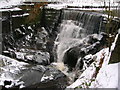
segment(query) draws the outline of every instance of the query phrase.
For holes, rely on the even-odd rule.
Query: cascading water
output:
[[[75,10],[63,10],[62,13],[62,23],[60,25],[58,30],[59,32],[55,41],[54,49],[56,50],[57,62],[60,63],[64,63],[65,65],[65,69],[62,71],[71,78],[71,83],[74,82],[75,78],[79,76],[76,76],[81,74],[81,73],[80,69],[78,71],[77,63],[80,67],[79,68],[83,69],[82,68],[83,61],[81,59],[85,57],[85,55],[91,54],[90,48],[92,50],[93,48],[92,54],[93,54],[98,51],[97,50],[95,51],[93,50],[97,47],[98,48],[100,48],[99,43],[94,44],[92,43],[97,42],[95,36],[94,38],[94,34],[98,37],[100,32],[104,31],[105,27],[104,26],[105,24],[101,21],[103,21],[103,17],[101,17],[101,15],[94,13],[81,11]],[[73,71],[71,72],[70,73],[69,71]],[[69,72],[68,74],[67,72],[65,71]],[[67,68],[66,66],[67,64]],[[98,41],[98,38],[97,39]],[[98,44],[98,47],[97,46]]]
[[[66,51],[73,47],[80,45],[82,42],[83,44],[83,38],[84,38],[88,35],[90,34],[102,32],[100,31],[103,30],[103,25],[99,25],[103,22],[101,22],[103,18],[99,15],[93,14],[89,12],[85,12],[73,10],[64,10],[63,12],[63,16],[62,18],[63,20],[60,26],[59,30],[60,32],[57,37],[55,45],[57,45],[57,56],[58,62],[62,62],[63,60],[64,55]]]
[[[82,41],[80,38],[84,37],[84,32],[83,34],[81,33],[85,30],[80,26],[75,24],[75,21],[70,20],[67,20],[63,21],[63,22],[60,27],[61,32],[60,33],[58,36],[57,40],[55,41],[59,43],[56,44],[58,44],[57,51],[58,58],[58,62],[62,62],[63,58],[64,55],[67,50],[72,47],[79,45]]]

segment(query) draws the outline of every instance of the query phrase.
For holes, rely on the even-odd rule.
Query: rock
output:
[[[35,65],[35,66],[22,62],[17,61],[14,59],[12,59],[8,57],[1,55],[0,54],[0,59],[4,61],[2,62],[8,62],[3,64],[5,64],[5,65],[1,67],[0,68],[2,68],[2,71],[0,73],[0,86],[1,86],[8,89],[9,90],[9,89],[13,89],[17,90],[21,88],[25,89],[26,88],[45,88],[45,89],[49,88],[53,88],[57,89],[57,88],[61,90],[60,88],[65,88],[67,85],[68,79],[66,75],[64,74],[59,70],[51,66],[45,66],[47,67],[40,65]]]
[[[17,30],[16,28],[14,33],[16,37],[15,38],[17,39],[22,38],[25,34],[25,32],[23,32],[19,29],[21,28],[17,28]]]
[[[74,47],[75,48],[71,48],[65,53],[64,58],[64,63],[67,64],[70,70],[75,67],[76,64],[79,57],[79,55],[78,51],[79,53],[78,48]]]
[[[83,61],[86,61],[84,60],[88,61],[89,60],[90,60],[89,64],[90,63],[93,61],[89,59],[87,60],[85,58],[85,56],[90,54],[92,55],[96,53],[101,50],[104,46],[107,46],[107,38],[108,38],[107,34],[103,33],[99,33],[101,34],[95,34],[89,35],[85,38],[83,43],[79,44],[78,46],[72,47],[66,51],[65,55],[64,56],[64,60],[63,60],[65,64],[67,64],[70,70],[72,70],[72,68],[75,68],[77,63],[81,64],[76,66],[80,66],[79,67],[81,70],[83,66]],[[80,59],[81,57],[81,60],[78,61],[78,59]]]
[[[38,52],[33,56],[33,60],[37,62],[37,63],[42,65],[46,65],[50,64],[50,60],[49,62],[50,58],[50,56],[48,52]]]
[[[120,62],[120,33],[118,36],[117,42],[116,40],[116,45],[114,49],[111,54],[110,61],[109,63],[116,63]]]
[[[37,49],[44,48],[45,50],[48,37],[48,34],[44,27],[40,27],[42,28],[40,30],[39,28],[35,39]]]
[[[36,50],[31,50],[33,51],[29,50],[25,50],[27,51],[22,52],[24,51],[18,52],[14,52],[14,53],[16,57],[14,57],[18,60],[22,61],[33,64],[45,65],[49,65],[50,63],[50,56],[48,52],[44,52]]]

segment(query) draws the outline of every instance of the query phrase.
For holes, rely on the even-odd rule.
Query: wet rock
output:
[[[0,54],[0,59],[4,62],[4,66],[0,67],[3,70],[0,73],[0,86],[1,86],[8,89],[9,90],[9,89],[13,89],[17,90],[21,88],[47,88],[45,89],[49,88],[53,88],[57,89],[61,88],[65,88],[67,84],[67,80],[68,80],[66,75],[62,73],[62,72],[51,66],[45,66],[47,67],[40,65],[38,65],[34,66],[27,63],[17,61],[14,59],[12,59],[8,57],[1,55]]]
[[[87,59],[89,60],[85,59],[85,56],[90,54],[92,55],[96,53],[100,50],[105,46],[107,46],[107,35],[105,33],[101,33],[99,34],[94,34],[90,35],[83,40],[83,43],[82,43],[77,46],[71,48],[67,50],[64,56],[64,63],[68,65],[69,69],[72,70],[72,68],[75,68],[77,63],[79,62],[80,65],[78,65],[81,70],[83,66],[83,61],[88,61],[90,63],[93,61],[89,59]],[[78,59],[82,59],[80,60],[78,62]]]
[[[76,64],[79,57],[79,55],[78,51],[79,53],[78,48],[72,48],[70,49],[65,53],[64,58],[64,63],[67,64],[70,70],[75,67]]]

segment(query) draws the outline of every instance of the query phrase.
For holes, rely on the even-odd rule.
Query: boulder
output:
[[[1,71],[0,72],[0,87],[1,85],[3,89],[6,88],[9,90],[10,89],[16,89],[14,90],[29,88],[43,88],[45,89],[52,88],[56,90],[57,88],[57,90],[61,88],[63,89],[64,88],[67,86],[68,79],[66,75],[61,72],[61,71],[57,69],[52,66],[35,65],[31,65],[27,63],[16,61],[18,60],[12,59],[11,58],[1,55],[0,54],[0,58],[3,62],[3,64],[4,65],[0,66]]]
[[[107,34],[104,33],[100,33],[100,34],[92,34],[92,35],[89,35],[83,40],[83,43],[81,43],[78,46],[72,47],[70,49],[67,50],[64,56],[64,59],[63,60],[65,64],[67,64],[70,70],[72,70],[72,68],[75,68],[76,64],[79,63],[80,65],[76,65],[80,67],[80,70],[83,67],[83,60],[84,60],[84,58],[87,55],[91,54],[92,55],[98,52],[99,51],[103,48],[104,48],[104,46],[107,46],[108,43],[107,43],[107,38],[109,38],[107,37]],[[78,59],[80,59],[81,58],[81,60],[78,61]],[[91,60],[90,60],[90,63],[91,63]],[[80,65],[82,65],[81,67]]]
[[[45,65],[49,65],[50,63],[50,56],[48,52],[45,52],[37,50],[27,50],[25,51],[24,52],[22,51],[18,52],[14,52],[15,56],[16,59],[22,61],[33,64]]]

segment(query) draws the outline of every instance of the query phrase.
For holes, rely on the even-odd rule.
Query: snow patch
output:
[[[90,87],[91,88],[118,88],[118,67],[120,64],[120,63],[114,63],[116,64],[111,64],[104,66],[106,67],[101,68],[98,75],[97,76],[96,80],[93,82],[92,83]]]
[[[29,16],[29,13],[25,13],[22,15],[12,15],[12,17],[20,17]]]
[[[18,11],[23,10],[17,7],[14,8],[8,9],[0,9],[1,12],[6,11]]]
[[[12,78],[15,76],[11,76],[14,74],[13,73],[17,75],[20,71],[21,69],[25,69],[24,65],[25,67],[25,65],[29,65],[29,64],[22,62],[20,62],[14,59],[12,59],[8,57],[1,55],[0,56],[0,60],[3,62],[0,62],[1,65],[2,63],[2,66],[0,66],[0,71],[1,69],[0,76],[0,85],[4,85],[4,81],[9,81],[12,83],[9,85],[5,85],[6,88],[9,88],[15,85],[23,85],[19,87],[23,87],[24,82],[20,82],[19,79],[21,78],[14,79],[16,78]],[[2,73],[3,72],[5,73]]]
[[[41,82],[42,82],[48,79],[50,80],[54,79],[54,76],[52,74],[49,76],[42,75],[44,76],[41,78]]]
[[[25,58],[24,57],[26,54],[27,53],[15,52],[16,56],[17,59],[21,59],[24,60]]]

